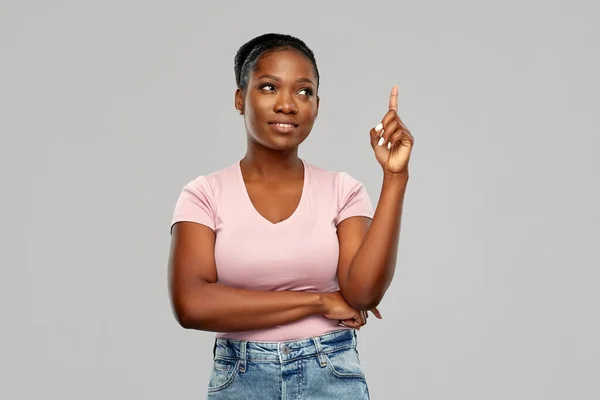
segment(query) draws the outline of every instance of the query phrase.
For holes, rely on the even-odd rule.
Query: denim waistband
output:
[[[282,363],[291,362],[301,358],[317,356],[321,360],[321,355],[344,349],[356,347],[357,343],[357,337],[355,329],[346,329],[308,338],[298,340],[278,342],[268,342],[246,341],[223,338],[215,338],[214,354],[215,358],[226,359],[240,359],[244,365],[246,361],[257,362],[278,362]]]

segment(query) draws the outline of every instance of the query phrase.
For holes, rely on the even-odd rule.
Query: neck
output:
[[[247,178],[251,179],[278,180],[283,180],[296,177],[299,173],[303,174],[304,168],[303,164],[298,155],[298,148],[282,151],[273,150],[254,144],[249,143],[246,154],[241,161],[241,165]]]

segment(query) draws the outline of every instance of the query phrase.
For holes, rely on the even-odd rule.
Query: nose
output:
[[[289,94],[284,91],[279,91],[275,104],[274,111],[279,112],[286,114],[294,114],[298,112],[297,107],[294,100],[294,96]]]

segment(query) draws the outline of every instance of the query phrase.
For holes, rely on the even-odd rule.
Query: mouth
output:
[[[289,133],[297,129],[298,125],[298,124],[291,122],[269,122],[269,125],[276,131],[280,133]]]

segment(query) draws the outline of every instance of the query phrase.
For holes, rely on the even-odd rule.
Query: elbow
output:
[[[172,312],[175,319],[180,326],[185,329],[191,329],[194,319],[188,310],[180,304],[173,302],[172,305]]]
[[[355,275],[350,278],[344,279],[340,281],[340,290],[343,296],[350,305],[357,310],[364,311],[368,311],[377,307],[381,302],[388,288],[391,281],[391,276],[387,279],[376,275],[372,276],[366,275]]]
[[[205,330],[206,324],[205,318],[198,313],[193,311],[191,307],[187,306],[184,301],[173,301],[172,311],[175,318],[178,324],[184,329]]]
[[[204,330],[210,330],[209,325],[214,322],[212,317],[214,313],[210,311],[211,309],[204,293],[204,283],[198,286],[186,287],[182,285],[178,286],[173,284],[170,288],[170,302],[173,315],[177,323],[184,329]]]
[[[355,292],[352,294],[347,294],[342,291],[342,294],[346,300],[351,306],[357,310],[362,311],[368,311],[378,306],[383,298],[383,295],[379,295],[376,291],[366,291],[362,293]]]
[[[362,311],[368,311],[373,309],[378,306],[381,301],[381,299],[377,298],[368,298],[364,299],[360,299],[354,304],[350,304],[356,309]]]
[[[196,319],[188,313],[181,311],[177,312],[174,312],[174,315],[177,322],[182,328],[187,329],[192,329],[198,325]]]

